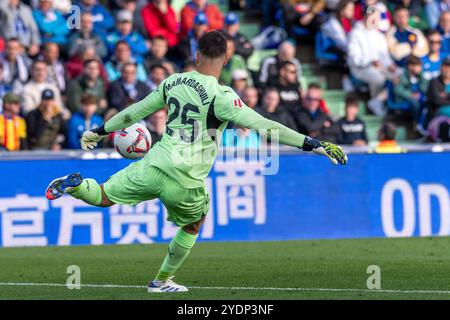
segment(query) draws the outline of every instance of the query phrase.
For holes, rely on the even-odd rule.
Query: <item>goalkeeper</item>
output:
[[[132,164],[111,176],[104,184],[100,184],[93,179],[83,179],[80,174],[75,173],[53,180],[46,190],[46,197],[51,200],[59,198],[65,193],[94,206],[107,207],[116,204],[125,204],[134,205],[140,202],[158,198],[162,201],[168,212],[168,219],[180,227],[169,245],[168,253],[155,278],[148,285],[149,292],[174,292],[189,291],[186,287],[175,283],[172,278],[184,261],[195,243],[201,226],[209,209],[209,196],[205,187],[205,180],[214,162],[222,132],[230,121],[241,127],[257,130],[269,138],[277,136],[280,143],[324,155],[334,163],[346,164],[347,157],[339,146],[302,135],[276,122],[268,120],[244,105],[236,93],[230,87],[219,85],[218,80],[224,65],[228,63],[227,41],[223,34],[217,31],[213,31],[199,38],[196,71],[174,74],[165,79],[158,88],[144,99],[117,114],[99,128],[84,133],[81,139],[81,145],[84,150],[92,150],[103,137],[112,132],[129,126],[135,123],[167,105],[169,112],[165,133],[161,141],[153,147],[143,159]]]

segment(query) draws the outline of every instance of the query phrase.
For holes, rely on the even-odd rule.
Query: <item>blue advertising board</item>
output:
[[[279,160],[279,172],[273,175],[261,175],[261,165],[256,162],[216,162],[207,181],[207,186],[211,195],[211,210],[200,234],[199,241],[246,241],[306,239],[430,236],[435,235],[450,235],[450,152],[436,153],[426,152],[388,155],[370,154],[353,154],[349,156],[349,164],[344,167],[332,165],[327,159],[317,156],[302,154],[281,154]],[[73,172],[81,172],[84,177],[91,177],[101,182],[131,162],[123,159],[90,160],[68,159],[64,160],[0,160],[0,247],[23,246],[114,244],[168,242],[174,235],[178,228],[165,220],[166,211],[158,199],[134,206],[116,205],[110,208],[98,208],[87,205],[66,195],[55,201],[48,201],[44,195],[45,188],[51,179]]]

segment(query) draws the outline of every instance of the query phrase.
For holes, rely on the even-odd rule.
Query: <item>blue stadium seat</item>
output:
[[[332,39],[325,37],[321,31],[316,32],[315,41],[315,50],[316,58],[320,61],[328,62],[332,63],[336,63],[340,61],[340,58],[337,54],[329,52],[326,51],[334,45],[334,41]]]

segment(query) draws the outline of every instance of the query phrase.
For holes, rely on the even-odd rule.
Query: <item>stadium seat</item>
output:
[[[315,37],[315,51],[316,57],[319,61],[319,63],[324,64],[335,64],[339,62],[340,60],[339,56],[335,53],[327,52],[328,49],[334,45],[334,41],[330,39],[325,37],[321,31],[318,31]]]
[[[258,24],[254,23],[241,23],[240,25],[239,32],[241,33],[249,39],[251,39],[255,37],[259,32],[260,28]]]
[[[251,71],[256,72],[260,70],[262,60],[266,58],[267,57],[273,56],[277,54],[277,50],[275,49],[272,49],[268,50],[254,50],[253,54],[248,58],[247,63],[247,68]]]
[[[328,101],[331,100],[335,100],[343,102],[347,93],[345,91],[341,90],[325,90],[324,93],[323,98]]]

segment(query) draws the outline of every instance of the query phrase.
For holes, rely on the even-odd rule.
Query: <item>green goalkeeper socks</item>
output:
[[[67,192],[72,196],[85,202],[91,205],[100,206],[102,202],[102,193],[100,185],[93,179],[83,179],[82,183],[78,186]]]
[[[186,232],[181,229],[179,229],[175,236],[169,245],[168,253],[156,277],[156,280],[163,281],[167,280],[171,276],[177,271],[189,254],[191,249],[194,245],[198,236],[199,235],[193,235]]]

